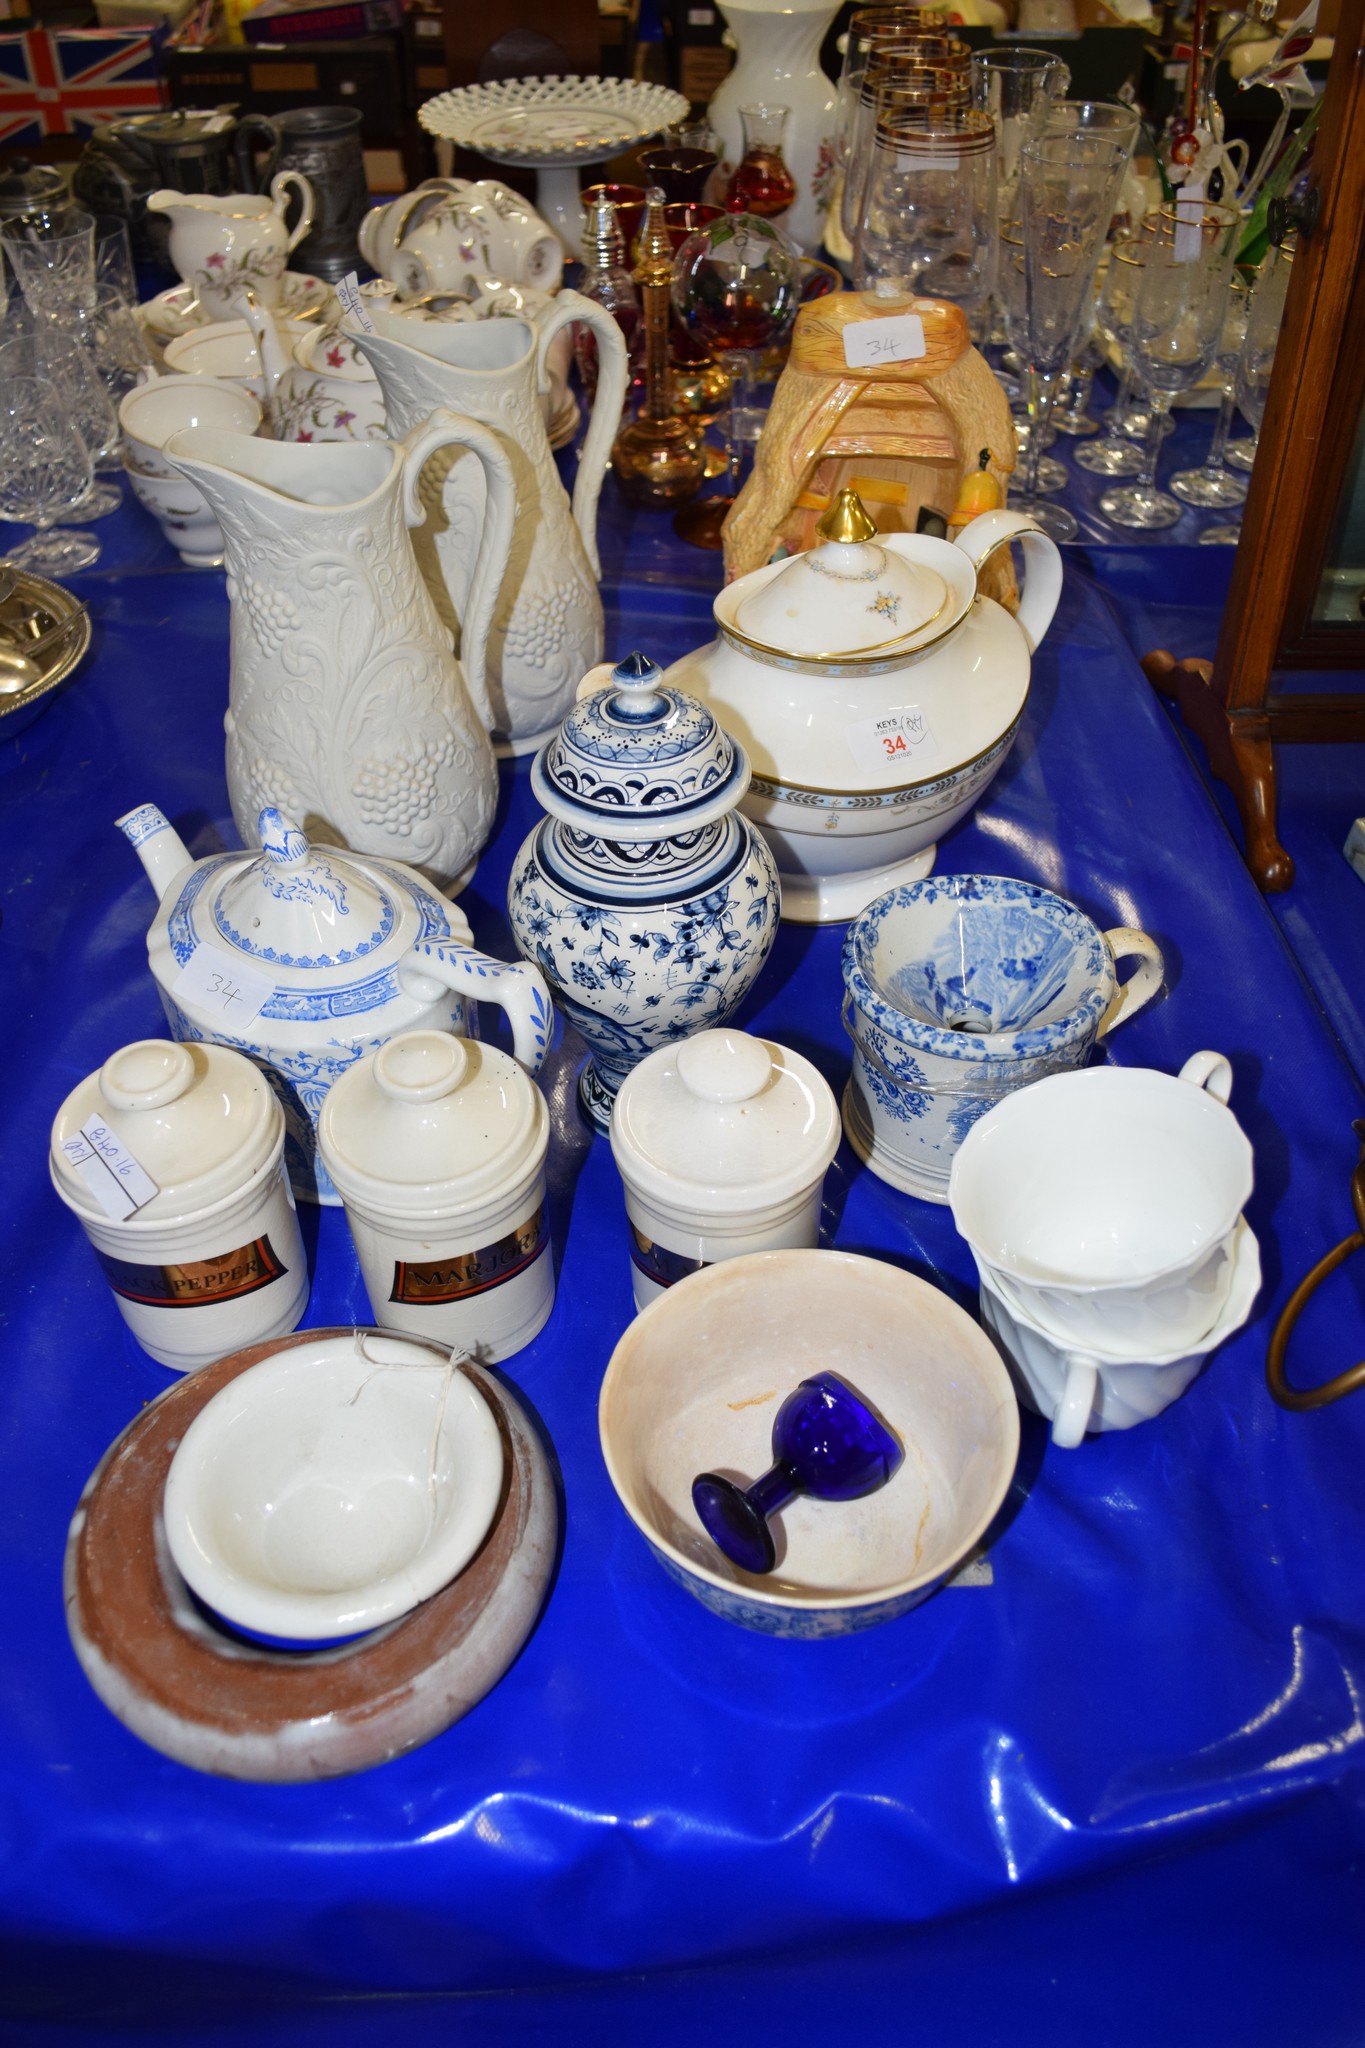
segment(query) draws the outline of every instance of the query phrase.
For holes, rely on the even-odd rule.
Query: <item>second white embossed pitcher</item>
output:
[[[483,648],[508,556],[515,505],[512,471],[502,443],[477,423],[438,409],[400,442],[282,443],[204,428],[183,429],[168,440],[165,452],[200,488],[218,516],[226,547],[231,618],[231,682],[227,717],[227,779],[234,820],[245,845],[257,845],[259,813],[273,806],[301,823],[311,838],[414,865],[445,889],[461,887],[489,835],[496,801],[497,773],[484,723]],[[413,555],[408,527],[421,521],[417,479],[433,452],[459,448],[486,481],[487,517],[471,557],[462,668]]]
[[[515,535],[489,638],[487,672],[493,737],[500,750],[520,754],[537,748],[569,710],[581,675],[602,659],[604,629],[596,538],[596,507],[626,392],[627,366],[624,338],[609,312],[575,292],[564,290],[537,324],[513,316],[473,322],[416,321],[377,303],[369,308],[373,333],[349,317],[342,326],[373,364],[383,390],[390,432],[407,433],[442,404],[495,431],[512,461],[517,499]],[[420,483],[429,521],[414,543],[443,618],[467,634],[475,544],[486,517],[484,476],[477,462],[456,451],[428,462]],[[550,451],[541,404],[549,345],[570,321],[588,325],[596,337],[600,366],[597,394],[570,505]]]

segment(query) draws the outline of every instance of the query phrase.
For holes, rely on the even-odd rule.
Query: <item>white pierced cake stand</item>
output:
[[[535,208],[556,232],[570,257],[579,256],[582,224],[578,174],[582,168],[618,154],[686,116],[689,104],[682,94],[651,82],[569,76],[541,78],[516,78],[450,90],[423,104],[418,117],[426,131],[480,154],[502,166],[539,172]]]

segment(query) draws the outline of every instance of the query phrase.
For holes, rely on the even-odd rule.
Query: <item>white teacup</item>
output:
[[[198,487],[180,472],[167,476],[147,474],[126,454],[123,463],[131,489],[140,504],[156,519],[169,543],[189,567],[221,567],[225,559],[225,545],[218,521]]]
[[[1000,1345],[1022,1401],[1051,1421],[1053,1444],[1062,1449],[1078,1447],[1087,1433],[1125,1430],[1155,1417],[1183,1394],[1202,1369],[1209,1352],[1232,1336],[1247,1320],[1260,1288],[1261,1272],[1257,1240],[1243,1218],[1233,1235],[1231,1288],[1220,1317],[1194,1346],[1135,1359],[1079,1349],[1040,1331],[1006,1295],[998,1277],[981,1270],[980,1317]]]
[[[259,402],[236,382],[190,374],[173,374],[154,378],[126,394],[119,404],[119,421],[129,455],[141,474],[182,482],[182,474],[163,454],[165,442],[181,428],[202,425],[254,436],[263,418]]]
[[[1032,1322],[1061,1341],[1138,1358],[1196,1343],[1218,1322],[1232,1281],[1232,1241],[1254,1177],[1251,1146],[1226,1105],[1232,1070],[1221,1054],[1193,1054],[1176,1078],[1149,1069],[1091,1068],[1050,1076],[1004,1099],[969,1132],[953,1162],[948,1193],[955,1223],[971,1247],[977,1265]]]

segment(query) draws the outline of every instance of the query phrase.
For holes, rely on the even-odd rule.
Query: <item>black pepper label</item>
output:
[[[529,1219],[494,1244],[431,1262],[396,1262],[390,1301],[413,1305],[435,1305],[465,1299],[505,1283],[527,1269],[548,1247],[549,1239],[543,1202]]]
[[[100,1252],[96,1254],[114,1292],[127,1300],[160,1307],[179,1308],[235,1300],[270,1285],[288,1271],[265,1236],[242,1247],[209,1258],[167,1265],[140,1265]]]

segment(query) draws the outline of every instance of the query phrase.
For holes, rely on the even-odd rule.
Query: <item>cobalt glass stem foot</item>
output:
[[[831,1502],[855,1499],[880,1489],[903,1461],[903,1447],[858,1395],[833,1373],[821,1373],[801,1382],[779,1407],[772,1433],[773,1466],[747,1489],[717,1473],[703,1473],[692,1484],[693,1505],[705,1530],[727,1558],[743,1570],[760,1575],[773,1570],[777,1553],[768,1520],[800,1493]]]

